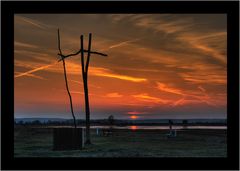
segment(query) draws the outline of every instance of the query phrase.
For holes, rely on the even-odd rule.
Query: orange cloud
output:
[[[192,104],[202,104],[204,103],[210,106],[216,107],[219,104],[216,104],[216,102],[209,99],[211,98],[207,97],[207,99],[204,97],[199,97],[195,96],[195,99],[192,99],[182,98],[172,104],[172,106],[180,106]]]
[[[157,88],[162,91],[164,91],[170,93],[181,95],[184,95],[181,90],[174,88],[172,88],[163,83],[157,82]]]
[[[144,78],[135,77],[124,75],[116,74],[111,72],[111,70],[105,68],[97,67],[90,67],[89,70],[89,74],[91,75],[105,77],[120,79],[122,80],[136,82],[144,82],[148,80]],[[62,68],[54,66],[54,65],[58,63],[57,61],[51,64],[38,67],[23,73],[16,75],[15,78],[22,77],[20,76],[25,76],[28,74],[33,73],[38,71],[43,70],[50,72],[58,72],[56,73],[63,72],[62,69]],[[80,64],[77,64],[73,62],[68,62],[70,61],[66,62],[67,73],[70,74],[81,74],[81,68]],[[23,67],[32,68],[40,65],[39,64],[39,63],[34,62],[30,62],[16,61],[15,64],[15,66],[19,66]]]
[[[20,47],[23,48],[21,47],[26,48],[38,48],[38,46],[26,43],[15,41],[14,42],[14,46]]]
[[[225,32],[216,32],[212,33],[207,33],[203,35],[201,32],[201,34],[197,33],[192,34],[186,33],[181,35],[177,37],[177,39],[189,44],[192,48],[195,48],[202,52],[200,53],[206,54],[219,61],[226,65],[227,61],[226,55],[226,49],[227,49],[226,45],[227,33]]]
[[[80,81],[73,80],[69,79],[69,81],[82,85],[84,84]],[[88,83],[88,86],[91,87],[98,88],[102,88],[100,86],[96,86]]]
[[[169,87],[162,83],[157,82],[158,86],[157,88],[163,91],[175,94],[182,95],[183,98],[180,99],[176,101],[174,100],[171,101],[172,105],[175,106],[191,104],[205,103],[211,106],[216,106],[216,102],[212,99],[215,97],[211,98],[207,93],[206,95],[206,89],[205,89],[201,86],[196,87],[201,90],[201,93],[200,93],[196,90],[192,91],[188,90],[184,90],[184,91],[178,89],[172,88]]]
[[[124,75],[117,74],[111,73],[112,72],[108,69],[97,67],[92,67],[90,71],[89,72],[90,75],[98,76],[107,77],[119,79],[128,81],[137,82],[144,82],[148,80],[144,78],[135,77]]]
[[[26,76],[39,79],[46,80],[46,79],[40,76],[33,74],[29,73],[31,74],[27,74],[24,76]],[[20,74],[20,72],[15,72],[15,76],[16,75]]]
[[[202,101],[191,99],[192,100],[183,98],[179,100],[172,104],[174,106],[178,106],[192,104],[197,104],[202,103]]]
[[[19,21],[21,20],[25,22],[26,23],[30,24],[38,28],[45,29],[47,28],[47,25],[44,24],[39,22],[36,20],[30,19],[26,17],[20,16],[15,16],[15,19]]]
[[[134,40],[130,40],[119,43],[111,46],[108,48],[110,49],[118,47],[131,43],[135,42],[141,39],[132,39]]]
[[[206,89],[200,86],[196,87],[201,90],[201,92],[197,91],[185,91],[185,95],[180,99],[174,102],[174,100],[171,105],[174,106],[179,106],[193,104],[202,104],[204,103],[210,106],[217,107],[215,106],[222,105],[226,105],[225,100],[226,102],[226,96],[225,94],[221,94],[217,96],[215,95],[209,95],[206,93]]]
[[[190,18],[182,20],[167,20],[163,18],[157,18],[150,17],[146,15],[140,18],[135,19],[134,23],[135,23],[136,26],[148,29],[151,29],[156,32],[163,32],[169,34],[175,33],[179,32],[184,31],[188,28],[189,28],[193,25],[190,21],[192,20]],[[131,18],[130,16],[129,18]]]
[[[197,44],[196,42],[192,45],[196,48],[202,50],[203,53],[205,53],[209,54],[213,57],[225,64],[226,64],[227,60],[225,55],[223,55],[217,50],[213,48],[211,48],[203,44],[199,44],[201,43]]]
[[[205,90],[202,86],[198,86],[198,87],[202,92],[206,92],[206,88]]]
[[[146,112],[142,112],[134,111],[129,111],[131,112],[127,112],[127,114],[133,115],[146,114]]]
[[[107,77],[119,79],[127,81],[138,82],[144,82],[148,80],[144,78],[130,77],[132,76],[121,75],[109,73],[94,73],[96,74],[91,74],[93,75]]]
[[[185,99],[183,98],[182,98],[178,100],[171,105],[175,106],[182,105],[183,104]]]
[[[191,72],[182,72],[177,74],[182,77],[185,81],[193,83],[198,85],[203,83],[210,84],[226,84],[227,79],[227,75],[226,68],[218,65],[216,64],[212,64],[206,63],[198,62],[193,65],[182,65],[180,68],[191,70]]]
[[[56,62],[54,63],[49,65],[45,65],[31,70],[23,73],[18,74],[14,76],[16,78],[29,75],[30,74],[38,71],[43,70],[50,67],[51,66],[52,66],[58,62]]]
[[[146,93],[142,93],[144,94],[133,95],[131,95],[139,100],[148,102],[159,103],[163,103],[164,104],[169,103],[169,100],[167,100],[151,96],[150,96]]]
[[[84,95],[84,92],[80,91],[70,90],[70,93],[73,94],[79,94]],[[87,93],[91,96],[99,96],[97,94],[91,93]],[[57,91],[66,92],[66,90],[64,89],[60,89]]]
[[[124,96],[120,94],[115,92],[116,93],[110,93],[105,96],[105,97],[114,98],[118,98]]]
[[[70,91],[70,93],[77,94],[82,94],[83,95],[85,93],[78,91]]]
[[[194,83],[198,84],[202,83],[206,83],[211,84],[211,83],[218,84],[226,84],[227,82],[226,74],[222,75],[218,74],[210,74],[198,73],[198,71],[191,73],[184,73],[178,74],[183,77],[184,80]]]

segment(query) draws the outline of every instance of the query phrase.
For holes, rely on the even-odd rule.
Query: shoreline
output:
[[[156,131],[165,130],[170,130],[168,126],[144,126],[131,125],[127,126],[112,126],[112,128],[114,130],[149,130]],[[179,131],[194,130],[227,130],[227,126],[189,126],[185,127],[181,126],[173,126],[172,129],[175,130]],[[43,126],[25,125],[18,125],[14,127],[17,128],[17,127],[22,128],[36,128],[40,129],[43,128],[48,129],[65,128],[75,128],[72,126],[67,125],[55,126],[57,125],[49,126]],[[91,126],[90,128],[91,130],[95,130],[97,129],[102,130],[109,129],[111,126]],[[81,128],[85,129],[85,126],[77,126],[77,128]]]

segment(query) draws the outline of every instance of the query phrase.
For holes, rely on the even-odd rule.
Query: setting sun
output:
[[[130,116],[131,119],[137,119],[138,117],[134,115]]]
[[[61,29],[61,37],[63,54],[69,54],[79,50],[79,35],[84,35],[84,40],[88,40],[88,34],[92,32],[92,50],[109,55],[105,57],[92,54],[89,66],[88,79],[89,104],[91,109],[91,119],[103,119],[108,117],[109,113],[117,119],[148,119],[181,118],[183,112],[185,118],[226,118],[226,86],[227,82],[226,61],[226,41],[227,37],[226,24],[227,17],[223,14],[196,15],[126,14],[74,14],[70,15],[58,14],[16,14],[14,18],[14,104],[15,117],[42,117],[71,118],[68,95],[66,90],[62,63],[58,62],[57,35],[57,29]],[[72,96],[73,107],[77,119],[84,119],[85,114],[84,89],[82,81],[82,73],[80,56],[73,56],[66,59],[66,67],[69,84],[69,90]]]

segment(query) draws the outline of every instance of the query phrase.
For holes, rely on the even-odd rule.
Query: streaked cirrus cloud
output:
[[[96,55],[91,56],[88,81],[92,116],[104,118],[113,113],[118,118],[123,118],[127,116],[147,112],[140,118],[158,118],[165,117],[180,118],[184,116],[191,118],[212,117],[226,117],[227,89],[227,16],[223,14],[68,14],[16,14],[14,18],[14,61],[15,93],[16,113],[23,113],[39,116],[39,110],[53,116],[61,110],[66,113],[67,100],[63,75],[63,69],[62,62],[58,62],[57,33],[57,27],[61,31],[61,47],[64,54],[73,53],[79,50],[80,44],[80,35],[84,35],[84,47],[87,48],[88,34],[92,32],[92,50],[105,53],[109,56],[103,58]],[[73,96],[73,103],[79,110],[84,105],[80,55],[65,59],[68,79]],[[50,107],[44,107],[47,101]],[[82,109],[79,116],[83,116]],[[33,101],[36,105],[31,105]]]

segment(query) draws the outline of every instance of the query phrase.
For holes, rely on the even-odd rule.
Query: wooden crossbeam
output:
[[[81,49],[77,52],[72,54],[66,55],[61,54],[63,53],[58,53],[58,55],[62,58],[57,61],[59,62],[64,59],[71,56],[75,56],[79,54],[79,52],[80,54],[82,50]],[[90,54],[94,54],[102,56],[106,56],[108,55],[100,52],[92,51],[90,51]],[[89,51],[84,49],[83,51],[84,53],[88,53]]]
[[[92,35],[93,34],[89,33],[89,37],[88,50],[85,50],[84,47],[83,39],[83,35],[80,36],[80,50],[75,53],[70,54],[66,55],[63,55],[60,46],[60,39],[59,28],[58,31],[58,47],[59,51],[58,56],[60,56],[60,58],[58,61],[58,62],[62,61],[63,63],[65,80],[66,84],[66,88],[69,96],[71,109],[72,114],[74,121],[75,127],[76,129],[76,121],[75,116],[73,110],[72,100],[70,92],[68,86],[67,76],[66,72],[65,59],[72,56],[76,56],[81,53],[81,57],[82,75],[83,82],[85,101],[86,119],[86,140],[85,144],[91,144],[90,137],[90,112],[88,92],[88,69],[90,61],[90,56],[91,54],[95,54],[101,56],[106,56],[108,55],[100,52],[92,51],[91,50],[91,45]],[[84,53],[87,53],[86,65],[84,59]]]

